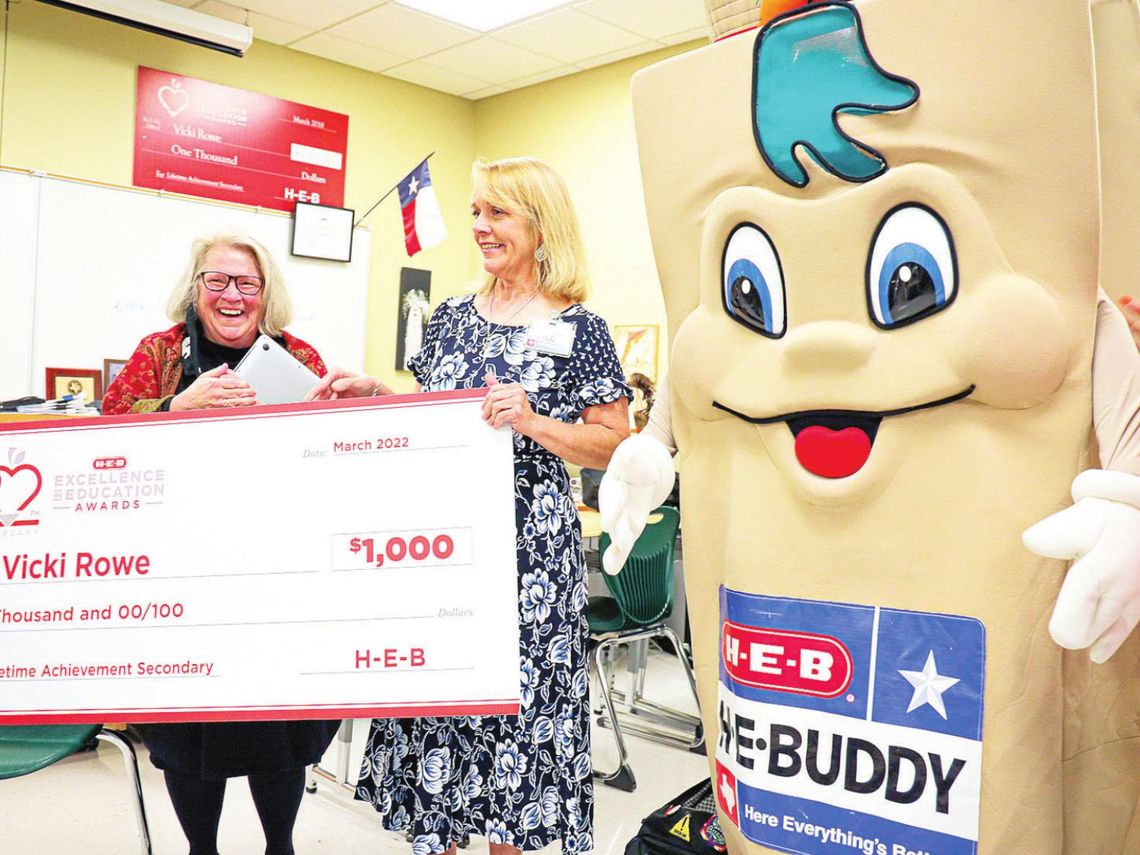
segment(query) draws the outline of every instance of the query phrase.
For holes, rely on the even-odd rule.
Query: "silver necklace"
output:
[[[502,325],[506,325],[524,309],[532,303],[538,295],[539,291],[537,289],[531,297],[519,306],[501,322],[496,322]],[[494,289],[489,295],[488,316],[489,323],[496,323],[490,319],[493,315],[493,310],[495,299]]]

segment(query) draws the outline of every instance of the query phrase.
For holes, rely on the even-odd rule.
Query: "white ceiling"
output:
[[[251,26],[256,38],[469,99],[483,98],[683,42],[709,37],[703,0],[569,0],[555,9],[482,33],[385,0],[169,0],[179,5]],[[458,3],[494,0],[453,0]]]

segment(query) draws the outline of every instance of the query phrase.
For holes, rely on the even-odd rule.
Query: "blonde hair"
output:
[[[520,157],[492,161],[476,160],[472,168],[473,192],[494,206],[525,217],[532,237],[545,249],[546,259],[535,263],[539,291],[576,302],[584,301],[588,295],[589,283],[579,225],[566,185],[559,175],[546,163],[535,158]],[[479,293],[488,293],[497,280],[489,273],[479,288]]]
[[[259,332],[274,337],[279,337],[293,317],[293,308],[280,269],[267,249],[250,236],[235,232],[222,232],[211,236],[197,239],[193,242],[189,261],[178,284],[169,296],[166,307],[167,317],[176,322],[185,321],[188,308],[196,303],[197,296],[198,278],[207,255],[214,247],[225,246],[248,251],[254,256],[261,276],[264,280],[261,316],[258,322]]]

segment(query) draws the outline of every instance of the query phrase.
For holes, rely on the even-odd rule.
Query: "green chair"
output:
[[[41,770],[81,750],[94,746],[96,740],[104,740],[118,747],[125,760],[142,853],[152,855],[152,851],[142,792],[137,759],[133,746],[125,737],[114,731],[105,729],[98,725],[40,725],[32,726],[0,726],[0,779],[19,777]]]
[[[638,643],[642,650],[650,639],[667,638],[687,679],[694,701],[698,705],[695,681],[691,665],[677,636],[665,622],[673,610],[674,571],[674,547],[679,527],[679,511],[664,505],[653,512],[620,574],[602,576],[613,597],[590,597],[587,614],[591,639],[595,644],[592,665],[600,683],[605,715],[598,718],[599,724],[612,728],[619,757],[618,768],[610,772],[595,771],[595,776],[608,785],[630,792],[636,788],[636,780],[629,762],[622,731],[629,731],[657,741],[691,750],[698,749],[703,744],[703,729],[699,717],[648,701],[642,695],[645,675],[643,658],[628,693],[613,688],[612,654],[618,646]],[[599,553],[603,556],[610,543],[608,535],[602,534]]]

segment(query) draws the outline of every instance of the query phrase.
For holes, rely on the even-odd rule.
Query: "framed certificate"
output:
[[[103,374],[99,369],[47,367],[45,378],[45,397],[50,400],[83,394],[87,402],[100,401],[103,393]]]
[[[346,262],[351,261],[353,232],[354,210],[309,203],[297,202],[294,212],[294,225],[291,255]]]

